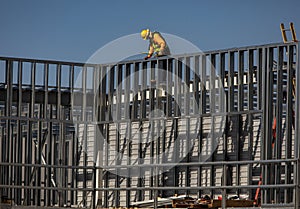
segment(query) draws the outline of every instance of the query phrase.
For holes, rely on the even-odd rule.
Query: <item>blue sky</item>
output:
[[[156,0],[147,1],[143,0],[111,0],[107,1],[89,0],[0,0],[0,21],[1,25],[0,40],[0,56],[18,57],[55,60],[84,62],[101,47],[114,40],[127,35],[138,33],[144,28],[150,28],[161,32],[175,35],[189,41],[204,51],[237,47],[281,42],[282,40],[279,26],[282,21],[287,27],[289,22],[293,22],[300,37],[300,0],[187,0],[183,1],[171,0],[160,1]]]

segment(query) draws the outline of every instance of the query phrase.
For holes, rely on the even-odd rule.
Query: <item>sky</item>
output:
[[[294,22],[295,28],[300,33],[300,0],[294,0],[174,0],[153,0],[149,1],[143,0],[63,0],[0,0],[0,56],[80,62],[87,62],[98,50],[112,43],[116,43],[112,53],[117,53],[119,47],[116,41],[134,34],[125,48],[130,48],[137,45],[140,51],[147,50],[147,42],[140,39],[138,35],[142,29],[147,28],[158,31],[164,34],[170,34],[183,39],[204,51],[282,42],[280,23],[284,23],[287,27],[290,22]],[[106,53],[104,49],[102,53]]]

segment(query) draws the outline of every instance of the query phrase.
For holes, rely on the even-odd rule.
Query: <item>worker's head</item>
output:
[[[149,29],[145,29],[143,30],[142,30],[140,34],[143,39],[146,40],[148,39],[150,34],[150,30]]]

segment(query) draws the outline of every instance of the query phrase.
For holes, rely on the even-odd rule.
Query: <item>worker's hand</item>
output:
[[[160,51],[157,53],[157,57],[163,56],[162,51]]]
[[[153,55],[149,54],[144,58],[144,60],[148,60],[150,57],[151,59],[151,56]]]

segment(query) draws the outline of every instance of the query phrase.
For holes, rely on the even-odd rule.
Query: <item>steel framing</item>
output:
[[[299,152],[300,122],[300,104],[299,45],[295,43],[264,45],[213,51],[149,60],[124,61],[105,65],[0,57],[0,199],[11,199],[17,205],[50,206],[119,207],[130,207],[132,202],[153,199],[157,205],[157,196],[169,196],[181,194],[197,197],[207,194],[213,197],[232,195],[246,196],[250,199],[255,199],[262,206],[290,206],[299,209],[300,197],[299,185],[300,177]],[[214,131],[221,128],[222,132]]]

